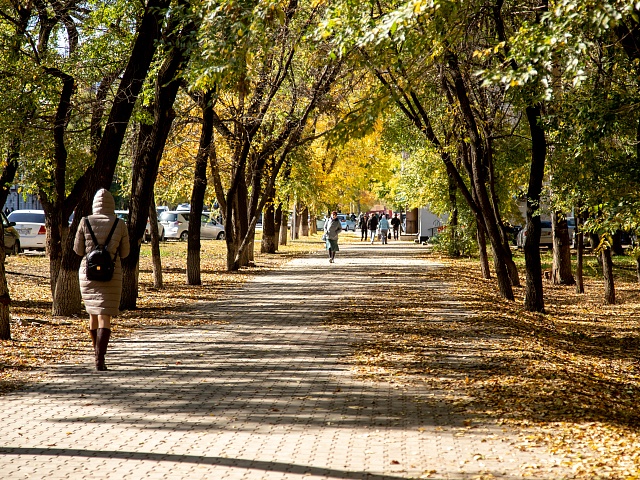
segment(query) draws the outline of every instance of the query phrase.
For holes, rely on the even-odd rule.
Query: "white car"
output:
[[[128,210],[115,210],[115,213],[118,218],[124,222],[128,222],[129,212]],[[143,237],[143,242],[150,242],[151,240],[150,223],[148,219],[147,221]],[[158,233],[161,240],[164,238],[164,227],[158,219]]]
[[[341,224],[341,226],[343,230],[348,232],[350,230],[354,232],[356,228],[356,224],[353,220],[352,221],[350,216],[345,214],[338,214],[337,217],[339,220]]]
[[[163,225],[166,239],[178,239],[182,241],[186,241],[188,234],[188,229],[190,213],[185,211],[169,211],[161,213],[160,222]],[[201,230],[200,235],[201,239],[217,239],[221,240],[225,238],[224,227],[214,219],[206,214],[201,214]]]
[[[7,216],[9,222],[15,222],[15,227],[20,237],[20,248],[23,250],[46,250],[46,238],[45,215],[44,210],[15,210]]]

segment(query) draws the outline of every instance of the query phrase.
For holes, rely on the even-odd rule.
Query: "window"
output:
[[[44,213],[39,213],[17,212],[12,212],[9,216],[9,221],[23,223],[40,223],[45,224],[45,217]]]

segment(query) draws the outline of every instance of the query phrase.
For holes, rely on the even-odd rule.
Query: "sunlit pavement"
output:
[[[391,241],[389,245],[359,243],[342,246],[333,265],[321,254],[290,262],[285,268],[257,278],[221,301],[198,304],[194,316],[210,317],[212,324],[206,327],[149,329],[133,338],[115,338],[107,357],[110,372],[94,373],[89,355],[79,364],[53,368],[45,381],[0,399],[0,479],[116,478],[151,479],[353,479],[388,480],[404,478],[563,478],[560,460],[540,449],[522,448],[520,437],[492,422],[474,424],[451,402],[459,392],[430,391],[427,387],[404,388],[392,383],[373,383],[359,380],[344,360],[360,337],[326,328],[321,323],[333,306],[365,291],[375,283],[394,281],[413,284],[412,272],[439,267],[426,260],[415,260],[419,245]],[[387,267],[388,278],[366,274],[374,268]],[[466,315],[453,305],[447,315]],[[446,296],[446,286],[427,286],[423,288],[440,288]]]

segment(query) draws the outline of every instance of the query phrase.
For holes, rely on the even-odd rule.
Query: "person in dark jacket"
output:
[[[369,243],[373,244],[375,239],[376,232],[378,227],[378,218],[376,214],[372,213],[369,218],[368,222],[367,223],[367,229],[368,227],[371,242]]]
[[[339,234],[342,230],[341,223],[337,216],[337,212],[333,211],[330,218],[325,223],[324,229],[325,245],[329,255],[329,262],[334,264],[335,254],[338,250],[339,252],[338,239]]]
[[[367,223],[368,219],[368,215],[363,213],[360,215],[358,227],[361,229],[361,241],[367,241],[368,228]]]
[[[399,235],[400,227],[401,223],[400,214],[396,214],[391,220],[391,224],[393,229],[393,234],[394,240],[398,240],[399,239]]]

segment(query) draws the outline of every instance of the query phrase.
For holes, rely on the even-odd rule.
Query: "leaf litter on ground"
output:
[[[585,294],[577,294],[574,286],[555,286],[548,282],[544,284],[546,314],[524,311],[524,287],[515,288],[516,302],[508,302],[498,296],[494,281],[481,279],[477,260],[448,259],[424,253],[424,257],[444,264],[443,268],[426,268],[409,283],[395,279],[387,284],[379,284],[333,311],[329,328],[358,331],[364,336],[350,360],[355,371],[364,378],[374,381],[388,381],[402,385],[425,383],[435,391],[453,392],[444,398],[479,422],[488,418],[522,433],[521,448],[544,447],[563,458],[563,465],[571,468],[575,478],[640,478],[640,360],[640,285],[625,278],[616,278],[619,303],[609,306],[603,304],[602,281],[596,278],[585,278]]]

